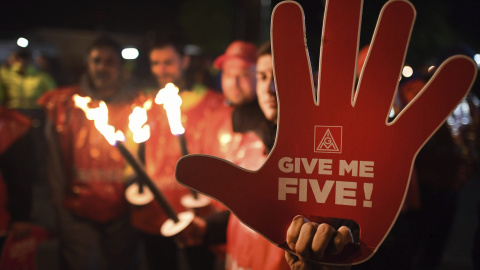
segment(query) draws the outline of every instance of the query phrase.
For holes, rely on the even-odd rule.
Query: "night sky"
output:
[[[149,31],[158,31],[180,29],[195,43],[211,48],[210,52],[219,53],[233,39],[244,39],[260,44],[269,37],[259,35],[261,24],[259,17],[261,0],[167,0],[144,2],[131,1],[127,3],[91,1],[59,2],[51,0],[43,1],[3,1],[0,5],[0,39],[13,38],[27,31],[42,27],[79,29],[144,35]],[[417,18],[412,37],[407,60],[416,64],[417,59],[425,60],[440,54],[446,49],[458,43],[466,44],[476,52],[480,51],[480,0],[411,0],[417,11]],[[323,0],[297,0],[304,6],[309,46],[315,47],[319,45],[323,13]],[[370,40],[378,15],[384,1],[372,0],[365,0],[362,24],[361,45],[367,44]],[[280,0],[272,0],[272,8]],[[268,30],[268,25],[263,27]]]
[[[169,21],[174,21],[179,11],[179,8],[183,2],[182,0],[168,0],[154,1],[147,3],[129,1],[130,3],[120,1],[116,2],[110,1],[62,1],[47,0],[43,1],[3,1],[0,5],[0,23],[2,32],[9,32],[24,31],[40,27],[68,28],[90,30],[105,30],[129,33],[137,33],[140,31],[146,31],[160,25],[164,25]]]

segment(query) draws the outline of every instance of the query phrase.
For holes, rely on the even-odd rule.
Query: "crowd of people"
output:
[[[59,256],[61,269],[223,269],[335,269],[309,260],[309,258],[321,259],[325,252],[340,252],[344,246],[355,241],[352,228],[313,223],[300,216],[292,217],[292,223],[285,237],[288,245],[297,255],[280,249],[243,224],[221,204],[214,201],[201,209],[196,209],[192,223],[175,237],[164,237],[159,229],[169,217],[155,200],[145,205],[132,205],[125,197],[125,190],[129,184],[138,182],[133,172],[115,147],[109,144],[93,123],[75,103],[73,96],[90,97],[93,107],[104,101],[108,108],[109,123],[126,135],[126,145],[143,163],[148,175],[177,212],[189,210],[180,200],[192,191],[175,181],[175,165],[184,153],[177,137],[172,135],[164,108],[156,105],[147,112],[151,138],[143,144],[133,143],[132,133],[127,132],[129,115],[133,108],[155,98],[156,90],[172,82],[180,89],[182,120],[189,154],[206,154],[221,157],[247,169],[255,170],[261,166],[274,145],[277,125],[278,106],[274,81],[272,52],[269,41],[259,47],[247,41],[233,41],[213,63],[214,68],[221,71],[221,92],[200,84],[194,84],[187,77],[191,57],[184,52],[184,43],[177,39],[163,38],[155,41],[148,52],[151,72],[157,84],[150,89],[135,89],[124,76],[120,45],[109,37],[103,36],[93,42],[86,53],[86,72],[75,86],[56,87],[54,80],[47,74],[37,70],[29,63],[30,55],[24,51],[16,52],[0,70],[0,166],[2,178],[0,182],[0,250],[8,237],[21,238],[31,231],[30,217],[32,194],[31,183],[42,175],[49,184],[57,227],[51,234],[60,240]],[[478,110],[480,103],[472,92],[460,106],[461,120],[448,120],[424,147],[417,158],[406,203],[393,229],[375,256],[370,260],[352,269],[437,269],[454,216],[456,195],[464,183],[474,175],[478,158]],[[400,111],[423,86],[428,78],[418,76],[401,82],[395,110]]]

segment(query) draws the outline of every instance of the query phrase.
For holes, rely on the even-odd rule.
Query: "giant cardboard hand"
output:
[[[275,244],[287,249],[284,243],[288,226],[296,215],[304,215],[308,220],[317,217],[330,217],[355,220],[360,226],[360,241],[359,246],[340,255],[323,258],[324,262],[336,264],[357,264],[371,257],[388,233],[399,212],[405,196],[415,156],[423,145],[467,93],[476,75],[476,67],[473,61],[461,56],[452,57],[445,61],[419,95],[389,124],[387,120],[400,76],[415,15],[414,7],[407,1],[389,1],[382,10],[356,92],[353,92],[362,1],[335,0],[327,1],[321,50],[318,92],[315,96],[306,45],[302,9],[297,3],[288,1],[280,3],[274,10],[271,33],[275,75],[279,104],[278,132],[274,148],[259,171],[248,171],[218,158],[194,155],[182,158],[177,164],[176,175],[179,182],[215,198],[227,206],[240,220]]]

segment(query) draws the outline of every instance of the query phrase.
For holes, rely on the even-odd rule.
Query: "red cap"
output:
[[[216,58],[213,65],[216,69],[222,69],[225,61],[229,59],[238,59],[244,61],[246,64],[251,65],[256,64],[257,56],[256,57],[257,47],[253,43],[242,41],[233,41],[227,48],[224,54]]]

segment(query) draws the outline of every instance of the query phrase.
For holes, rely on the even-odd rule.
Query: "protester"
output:
[[[215,59],[213,64],[215,68],[222,71],[221,80],[222,90],[226,98],[233,106],[237,106],[253,102],[255,98],[255,79],[256,47],[253,43],[241,41],[233,41],[227,48],[224,54]]]
[[[13,52],[8,59],[6,64],[0,67],[0,84],[3,84],[4,97],[5,107],[18,110],[30,115],[29,110],[38,110],[42,109],[37,104],[37,100],[45,93],[55,88],[56,84],[52,77],[46,73],[36,69],[32,63],[32,57],[30,51],[23,48]]]
[[[252,128],[257,126],[259,122],[263,118],[262,113],[257,101],[255,86],[256,84],[256,75],[255,71],[257,47],[252,43],[238,40],[232,42],[227,48],[225,53],[216,58],[213,64],[215,68],[220,69],[222,74],[221,79],[222,91],[233,111],[230,118],[221,117],[217,117],[211,120],[212,122],[217,121],[222,121],[220,134],[230,134],[229,140],[222,140],[222,146],[224,146],[222,153],[224,158],[236,164],[246,168],[256,169],[262,163],[265,158],[263,155],[256,155],[263,151],[262,147],[257,147],[258,138],[253,133]],[[243,157],[247,155],[253,157],[249,159]],[[244,151],[253,151],[251,154]]]
[[[189,56],[185,54],[182,42],[173,37],[157,38],[149,53],[151,71],[158,83],[158,89],[164,88],[167,83],[173,83],[180,89],[182,124],[185,129],[185,140],[189,153],[201,153],[208,154],[218,147],[218,135],[205,136],[206,129],[210,129],[214,134],[218,128],[212,126],[208,119],[214,114],[223,114],[219,110],[230,110],[224,106],[224,98],[221,94],[211,91],[205,87],[197,87],[193,90],[186,79],[186,73],[189,67]],[[182,155],[179,138],[172,134],[163,106],[154,106],[148,113],[151,129],[151,135],[145,146],[146,170],[157,186],[178,213],[188,210],[181,203],[181,198],[191,192],[176,182],[174,173],[176,164]],[[148,263],[151,269],[176,269],[181,267],[178,263],[181,252],[185,252],[186,258],[186,263],[190,269],[212,269],[215,261],[215,255],[204,246],[187,248],[179,250],[174,239],[160,235],[160,228],[168,217],[156,202],[143,206],[134,207],[132,222],[142,233]]]
[[[250,105],[248,110],[243,107],[237,108],[233,115],[233,130],[249,136],[248,133],[254,133],[257,137],[255,141],[250,141],[244,140],[244,144],[238,149],[237,154],[244,152],[249,154],[242,157],[236,157],[235,162],[245,168],[254,170],[260,167],[271,149],[275,140],[276,129],[277,107],[276,94],[273,79],[273,65],[270,46],[270,42],[258,50],[258,59],[256,63],[256,95],[258,99],[254,106]],[[233,269],[237,267],[248,269],[288,269],[288,265],[285,262],[283,250],[277,247],[255,232],[241,223],[235,216],[231,214],[228,221],[226,242],[227,244],[227,252],[226,269]],[[230,63],[226,62],[223,69],[228,71]],[[262,147],[258,147],[258,137],[262,142]]]
[[[211,244],[226,243],[226,254],[225,269],[289,269],[284,257],[284,251],[277,247],[241,223],[234,215],[225,211],[206,217],[202,227],[194,229],[188,228],[183,233],[184,241],[189,242],[188,238],[201,238],[190,242],[200,242]],[[269,113],[269,121],[265,118],[258,104],[254,98],[255,102],[244,104],[235,103],[232,117],[224,125],[230,127],[236,143],[231,144],[228,152],[225,158],[245,168],[254,170],[259,168],[265,159],[266,155],[273,145],[275,134],[276,113]],[[231,67],[244,69],[236,72],[240,74],[254,70],[251,65],[251,50],[254,46],[244,42],[236,41],[226,50],[226,54],[219,57],[215,62],[221,68],[223,74],[232,74]],[[256,82],[258,97],[262,96],[262,102],[266,100],[265,95],[273,95],[275,100],[268,105],[270,112],[276,105],[275,91],[270,90],[273,83],[273,72],[270,52],[268,43],[267,49],[261,49],[256,71],[256,77],[248,77],[250,81],[245,80],[243,85],[250,85]],[[223,92],[234,92],[231,88],[239,87],[234,84],[223,83],[225,76],[222,77]],[[229,55],[233,46],[237,46],[236,56]],[[267,147],[262,143],[259,137],[268,140]],[[250,93],[242,92],[244,96],[255,97]],[[246,103],[250,98],[238,98]],[[229,63],[232,59],[235,65]],[[192,235],[191,230],[197,233]],[[226,62],[223,64],[219,59]]]
[[[42,114],[40,108],[36,103],[37,99],[44,93],[55,87],[55,82],[46,74],[35,69],[31,63],[31,53],[25,49],[20,49],[12,52],[5,64],[0,67],[0,107],[1,122],[0,126],[2,138],[0,141],[1,169],[5,182],[0,179],[2,204],[8,204],[9,211],[12,216],[11,225],[14,231],[21,224],[28,224],[30,219],[32,189],[31,184],[39,177],[36,161],[30,153],[34,148],[34,129],[39,126],[38,119],[33,118]],[[2,226],[0,233],[4,235],[6,229],[5,225],[9,224],[10,218],[6,209],[2,209]],[[38,123],[32,129],[32,118]]]
[[[443,255],[447,247],[447,240],[452,231],[459,201],[460,189],[472,178],[473,174],[478,167],[479,125],[479,101],[472,89],[465,98],[426,143],[418,154],[415,163],[419,183],[421,200],[421,208],[415,220],[415,234],[417,242],[413,243],[416,252],[414,260],[414,269],[439,269]],[[429,73],[430,77],[437,68],[449,57],[456,55],[464,55],[474,59],[475,52],[466,45],[455,45],[444,52],[437,60],[434,69]],[[445,237],[437,237],[441,234]]]
[[[0,107],[0,209],[0,252],[8,232],[9,231],[20,237],[28,233],[31,226],[31,218],[30,214],[32,205],[32,196],[31,183],[35,176],[34,163],[32,156],[27,154],[31,148],[31,142],[28,138],[31,127],[31,120],[15,111],[6,108]]]
[[[40,103],[46,110],[47,116],[46,134],[49,146],[48,171],[53,200],[58,217],[58,233],[61,244],[62,269],[95,269],[99,266],[103,269],[135,269],[138,246],[138,237],[136,231],[130,226],[130,218],[124,194],[126,178],[131,174],[117,149],[109,144],[95,127],[93,122],[87,119],[84,112],[74,104],[73,96],[78,95],[91,98],[94,106],[98,106],[100,100],[105,101],[108,107],[109,124],[126,133],[128,117],[132,110],[132,104],[141,104],[141,98],[137,98],[134,90],[129,88],[127,82],[122,79],[122,66],[121,47],[109,37],[100,37],[92,43],[87,52],[87,71],[77,86],[67,87],[48,93],[41,98]]]
[[[49,233],[33,220],[32,210],[34,206],[32,182],[38,177],[34,156],[30,154],[32,149],[32,143],[29,137],[32,135],[31,120],[18,112],[4,107],[0,107],[0,252],[0,269],[35,269],[36,259],[39,244],[49,238]]]
[[[31,141],[30,155],[34,156],[37,175],[32,181],[32,184],[37,184],[40,186],[47,186],[47,176],[45,158],[46,147],[44,133],[45,114],[41,107],[37,104],[38,99],[45,93],[51,91],[56,87],[56,83],[52,77],[47,73],[38,69],[34,66],[31,52],[27,49],[21,48],[12,52],[4,66],[0,66],[0,103],[7,108],[13,109],[28,117],[32,120],[32,128],[28,137]],[[33,189],[37,190],[37,186]]]

